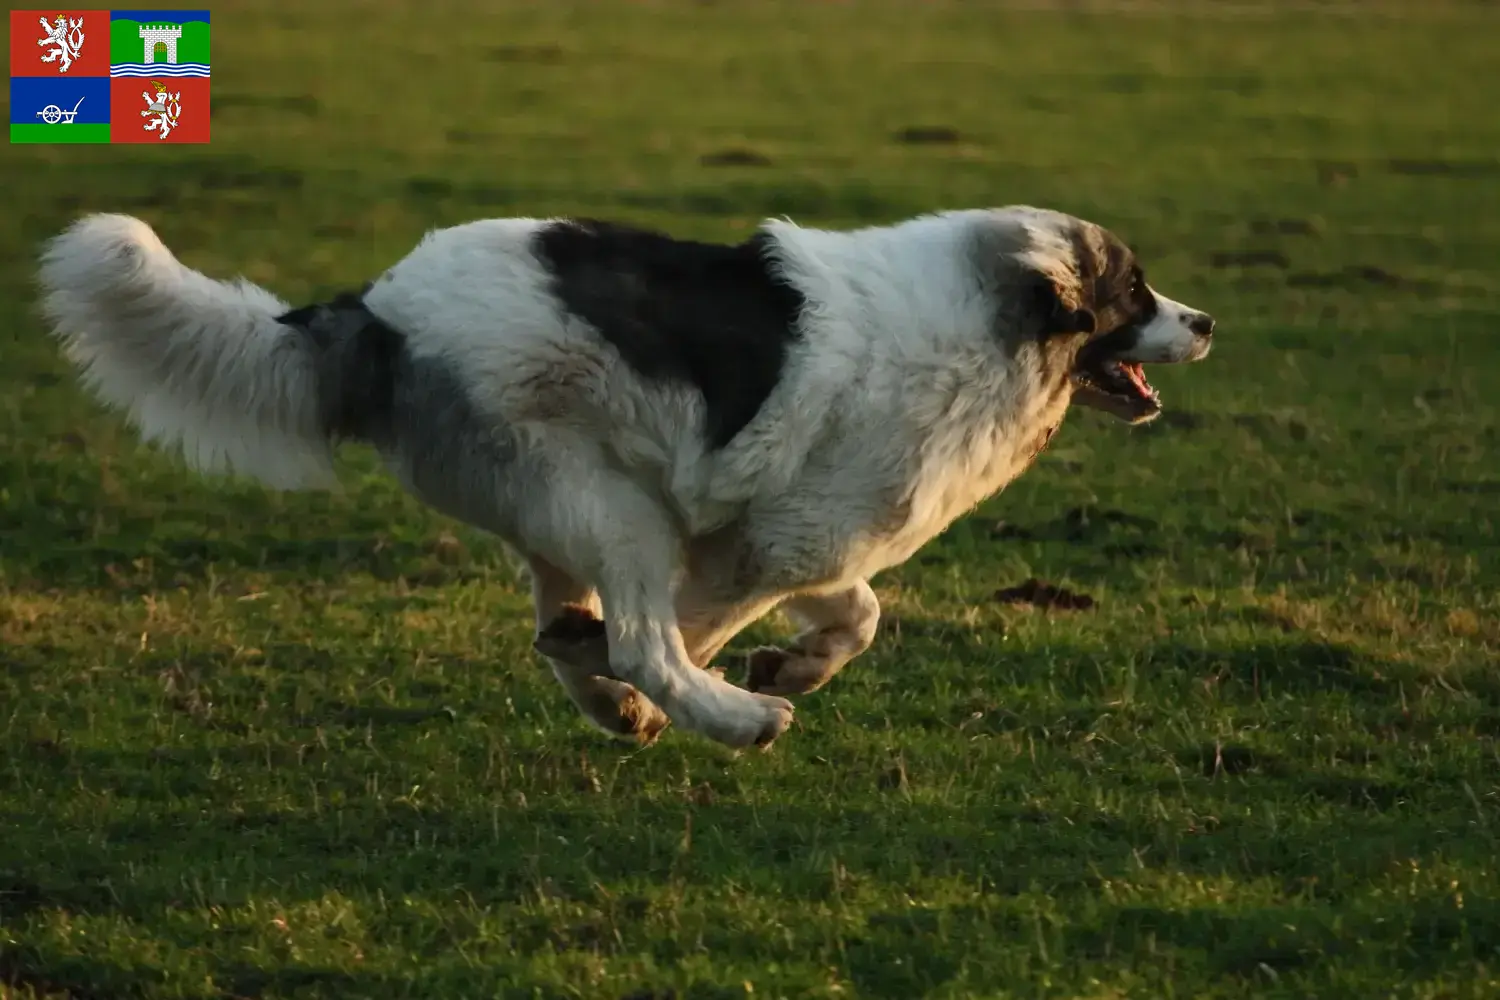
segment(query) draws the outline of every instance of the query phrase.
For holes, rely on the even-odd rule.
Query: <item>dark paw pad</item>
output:
[[[792,654],[785,650],[774,647],[764,647],[753,650],[747,657],[747,677],[745,687],[752,692],[759,692],[769,688],[774,688],[781,668]]]
[[[535,650],[545,656],[565,662],[581,664],[588,663],[603,656],[602,647],[607,642],[604,622],[586,608],[574,605],[564,605],[560,613],[538,633],[533,644]]]
[[[585,642],[602,638],[605,634],[605,623],[587,608],[577,605],[565,604],[559,614],[538,633],[537,639],[558,642]]]

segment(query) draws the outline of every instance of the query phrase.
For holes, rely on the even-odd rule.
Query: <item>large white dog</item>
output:
[[[1140,365],[1196,361],[1210,353],[1213,318],[1152,291],[1132,251],[1105,228],[1059,212],[1016,207],[934,214],[891,226],[836,233],[770,220],[742,245],[710,245],[590,220],[484,220],[436,231],[360,293],[295,310],[259,286],[213,280],[180,264],[145,222],[117,214],[86,217],[49,243],[41,267],[45,313],[100,398],[127,411],[148,439],[181,447],[194,467],[248,473],[277,488],[310,487],[333,480],[332,448],[339,439],[371,442],[412,493],[441,511],[503,537],[530,561],[539,649],[584,715],[608,733],[649,742],[671,721],[733,747],[770,744],[793,718],[786,696],[815,690],[873,642],[880,608],[867,579],[902,560],[1026,469],[1077,399],[1134,423],[1155,417],[1160,404]],[[807,629],[786,647],[755,650],[743,688],[707,667],[737,631],[780,604]]]

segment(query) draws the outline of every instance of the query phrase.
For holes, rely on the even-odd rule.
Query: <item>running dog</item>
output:
[[[146,223],[124,215],[87,216],[47,244],[40,267],[43,312],[98,398],[126,411],[147,439],[181,449],[196,469],[248,474],[275,488],[310,488],[334,482],[333,448],[340,441],[369,442],[412,494],[443,513],[501,536],[529,562],[538,648],[584,715],[606,733],[650,743],[670,722],[731,747],[768,746],[792,721],[790,696],[816,690],[874,641],[880,607],[867,579],[903,560],[1026,469],[1077,400],[1135,424],[1157,416],[1161,404],[1141,365],[1199,361],[1210,352],[1215,320],[1150,288],[1133,251],[1104,227],[1058,212],[1021,206],[931,214],[890,226],[831,232],[771,219],[739,245],[715,245],[593,220],[494,218],[435,231],[364,290],[298,309],[248,281],[219,282],[181,264]],[[743,688],[708,666],[738,631],[779,605],[806,629],[784,647],[754,650]]]

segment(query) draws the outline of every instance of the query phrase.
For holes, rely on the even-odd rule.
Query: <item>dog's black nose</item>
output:
[[[1194,334],[1204,337],[1212,337],[1215,325],[1215,320],[1211,315],[1204,313],[1197,313],[1188,323],[1189,328]]]

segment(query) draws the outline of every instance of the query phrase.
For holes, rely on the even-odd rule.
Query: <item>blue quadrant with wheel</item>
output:
[[[11,77],[11,124],[45,124],[60,129],[72,124],[108,124],[110,120],[111,98],[109,77],[48,78],[44,77]]]

